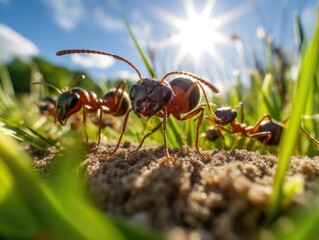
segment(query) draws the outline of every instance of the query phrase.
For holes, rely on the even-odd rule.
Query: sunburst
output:
[[[195,63],[206,53],[217,61],[222,58],[216,48],[216,44],[230,44],[229,37],[223,34],[218,31],[221,27],[235,19],[249,9],[249,5],[245,4],[231,10],[217,17],[213,16],[214,0],[207,0],[202,12],[198,13],[193,0],[184,0],[183,4],[185,8],[187,17],[186,19],[182,19],[162,9],[157,8],[156,11],[159,17],[171,26],[177,29],[177,32],[173,34],[169,37],[162,41],[159,45],[160,48],[166,48],[178,45],[179,49],[176,57],[175,64],[181,63],[185,58],[189,59],[193,59],[193,63]]]

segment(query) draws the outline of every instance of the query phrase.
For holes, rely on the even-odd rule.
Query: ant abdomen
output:
[[[200,100],[200,89],[199,87],[192,79],[184,77],[178,77],[169,82],[170,85],[174,92],[175,96],[169,103],[167,107],[171,113],[178,111],[178,113],[185,113],[189,112],[195,108],[198,104]],[[186,92],[191,88],[193,88],[190,95],[186,97],[185,102],[181,101],[185,96]],[[181,102],[183,102],[183,105],[181,105]]]
[[[128,95],[125,91],[123,91],[120,89],[118,89],[118,95],[116,99],[115,97],[116,93],[116,89],[114,88],[104,95],[103,99],[105,103],[105,104],[110,110],[113,116],[122,116],[126,114],[126,113],[129,109],[131,105],[130,103],[130,99]],[[123,101],[119,104],[118,105],[117,101],[120,101],[121,98],[122,100]],[[122,98],[122,94],[123,94],[123,98]]]
[[[213,142],[220,138],[220,136],[217,129],[214,127],[210,128],[205,132],[205,138],[210,141]]]
[[[263,123],[262,123],[259,128],[260,132],[271,132],[271,137],[267,143],[267,145],[272,145],[276,146],[279,144],[283,129],[283,126],[277,123],[268,121]],[[260,138],[257,139],[262,142],[264,141],[266,137],[262,137]]]

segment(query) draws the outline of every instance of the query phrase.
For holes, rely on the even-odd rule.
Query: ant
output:
[[[39,111],[41,115],[45,115],[52,116],[54,118],[54,122],[56,122],[56,116],[55,112],[56,104],[56,100],[52,97],[48,96],[50,97],[45,97],[45,98],[41,100],[36,103],[39,109]]]
[[[224,138],[220,131],[221,130],[225,131],[232,134],[236,133],[240,133],[247,137],[256,139],[260,141],[270,153],[272,151],[266,146],[271,145],[276,146],[279,144],[282,133],[284,128],[284,124],[287,120],[287,119],[282,123],[273,120],[268,114],[264,114],[255,124],[254,126],[247,126],[246,124],[237,122],[236,119],[237,115],[237,111],[231,108],[227,107],[224,107],[216,109],[215,113],[219,120],[207,118],[208,121],[214,125],[213,129],[210,128],[206,133],[206,138],[212,141],[214,141],[221,137],[223,142],[223,149],[224,147]],[[301,131],[319,147],[319,142],[310,135],[304,128],[300,126]],[[231,131],[223,127],[228,124],[232,125],[231,126]],[[240,107],[242,107],[242,103],[240,103]],[[264,120],[269,119],[266,121]]]
[[[107,93],[101,99],[97,98],[97,95],[93,92],[89,92],[81,88],[74,86],[80,81],[86,77],[83,75],[79,75],[74,81],[69,90],[63,92],[52,84],[44,82],[36,82],[32,83],[33,85],[38,84],[42,84],[52,88],[59,94],[58,98],[55,105],[55,117],[61,125],[65,125],[69,117],[74,114],[83,108],[83,120],[84,128],[86,139],[88,142],[88,137],[85,126],[86,120],[86,113],[98,113],[99,118],[98,123],[99,130],[98,131],[98,138],[97,145],[99,145],[101,136],[102,117],[102,113],[111,114],[114,116],[123,116],[127,111],[130,107],[130,101],[128,95],[124,90],[125,86],[125,81],[121,81],[116,89],[112,89]]]
[[[200,99],[200,89],[201,89],[205,98],[209,111],[214,118],[219,119],[211,109],[205,92],[203,88],[202,84],[208,87],[212,92],[217,93],[219,92],[215,86],[196,75],[192,73],[181,71],[173,71],[166,74],[161,79],[153,78],[142,78],[142,77],[138,69],[129,61],[119,56],[99,51],[91,50],[63,50],[56,53],[59,56],[69,54],[96,54],[109,56],[121,61],[125,62],[133,68],[138,75],[139,79],[129,90],[129,95],[132,106],[127,112],[124,118],[122,131],[116,146],[110,154],[105,157],[113,156],[118,149],[123,135],[126,129],[126,128],[129,115],[133,110],[137,116],[141,118],[143,116],[149,118],[156,116],[163,119],[151,132],[144,136],[139,146],[135,151],[137,151],[142,145],[145,139],[156,131],[162,126],[164,138],[164,154],[167,159],[171,159],[167,147],[166,127],[167,119],[172,114],[177,120],[184,121],[199,115],[197,122],[195,144],[197,152],[201,154],[198,144],[198,139],[199,131],[204,115],[204,107],[196,107]],[[180,75],[184,75],[184,77],[178,77],[169,82],[164,81],[168,76],[177,74]],[[182,117],[181,114],[187,114]]]

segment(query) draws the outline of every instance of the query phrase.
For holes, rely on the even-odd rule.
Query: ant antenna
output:
[[[211,91],[215,93],[219,93],[219,91],[215,86],[203,79],[196,75],[189,72],[181,71],[172,71],[174,72],[170,72],[163,76],[161,80],[160,79],[160,84],[162,84],[167,77],[174,74],[179,74],[189,76],[197,80],[202,83],[210,89],[211,89]]]
[[[136,72],[138,75],[140,84],[141,83],[143,83],[143,80],[141,75],[139,71],[134,64],[133,64],[124,58],[123,58],[119,56],[115,55],[100,51],[92,50],[77,49],[74,49],[70,50],[62,50],[56,53],[57,56],[60,56],[68,54],[75,54],[79,53],[88,54],[94,54],[101,55],[110,56],[116,59],[124,62],[131,66]]]
[[[80,75],[76,78],[71,86],[69,92],[70,90],[70,94],[72,94],[72,91],[76,84],[81,80],[85,79],[85,75],[81,74],[83,75]]]
[[[40,84],[45,85],[52,88],[53,89],[59,94],[62,94],[62,91],[55,86],[49,83],[45,82],[33,82],[32,85],[35,85]]]

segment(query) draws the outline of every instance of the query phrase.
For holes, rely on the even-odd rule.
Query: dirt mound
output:
[[[171,239],[255,239],[265,217],[266,205],[272,186],[276,165],[278,158],[273,155],[261,155],[256,152],[249,152],[245,150],[235,150],[227,152],[213,151],[206,151],[204,156],[200,156],[188,147],[184,146],[178,150],[171,150],[170,154],[177,159],[169,161],[165,159],[162,147],[154,148],[146,148],[134,153],[130,153],[136,146],[126,142],[118,153],[106,159],[102,155],[110,151],[115,145],[101,145],[99,149],[88,154],[83,166],[86,170],[90,191],[93,199],[99,207],[110,214],[130,221],[137,225],[157,230],[167,235]],[[319,188],[319,158],[293,158],[287,177],[292,177],[298,174],[306,180],[304,188],[293,200],[293,205],[306,203]],[[35,168],[40,169],[44,174],[48,174],[51,164],[50,157],[44,156],[44,160],[38,159],[35,163]]]

